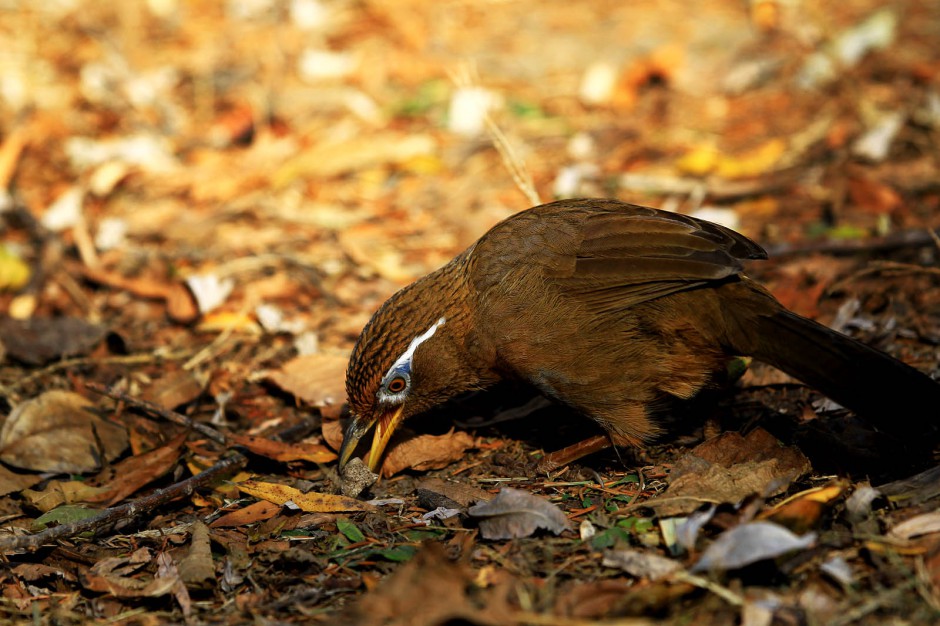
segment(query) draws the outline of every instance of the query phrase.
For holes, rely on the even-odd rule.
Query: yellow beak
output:
[[[378,470],[382,455],[392,435],[401,421],[404,405],[400,405],[385,413],[369,423],[360,417],[354,417],[344,433],[344,438],[339,455],[339,469],[340,474],[354,452],[360,439],[374,426],[375,431],[367,461],[368,468],[374,472]]]

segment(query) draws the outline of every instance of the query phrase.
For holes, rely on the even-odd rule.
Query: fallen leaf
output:
[[[99,515],[101,511],[78,505],[67,504],[58,507],[47,512],[35,519],[32,524],[32,528],[37,531],[44,529],[51,524],[59,525],[77,522],[86,519]]]
[[[31,273],[30,267],[26,263],[16,252],[5,245],[0,245],[0,291],[17,291],[26,285],[29,280]]]
[[[504,584],[483,589],[474,584],[474,573],[467,565],[450,560],[446,555],[443,546],[433,541],[424,544],[414,557],[380,584],[376,590],[365,594],[338,623],[356,624],[363,626],[438,626],[445,624],[472,624],[478,626],[501,626],[515,623],[507,597],[508,588]]]
[[[146,485],[169,472],[176,467],[181,457],[181,450],[187,438],[187,432],[182,432],[164,445],[148,452],[129,457],[111,467],[112,478],[101,485],[102,493],[90,496],[85,501],[92,502],[102,502],[109,506],[116,504]]]
[[[452,430],[446,434],[438,436],[432,435],[423,435],[403,440],[395,445],[390,446],[381,469],[382,475],[388,477],[406,469],[413,469],[419,471],[425,471],[443,468],[463,458],[468,449],[475,447],[475,439],[467,433],[462,431],[456,431]]]
[[[423,507],[429,509],[435,509],[439,507],[452,508],[465,508],[470,506],[472,502],[491,499],[491,494],[471,485],[449,481],[438,478],[428,478],[419,482],[416,488],[416,494]]]
[[[345,376],[348,359],[347,355],[317,353],[297,357],[282,365],[280,369],[267,372],[267,379],[285,391],[313,406],[320,408],[325,417],[338,418],[343,405],[346,401]]]
[[[254,523],[272,518],[281,510],[281,505],[266,501],[267,500],[261,500],[226,514],[218,518],[209,524],[210,528],[229,527],[236,527]]]
[[[933,511],[915,516],[897,524],[889,530],[888,536],[896,539],[905,540],[924,535],[937,533],[940,532],[940,511]]]
[[[567,517],[560,509],[545,499],[522,490],[504,487],[494,499],[474,505],[467,510],[470,515],[479,519],[479,525],[482,536],[487,539],[510,539],[530,536],[539,528],[547,529],[557,535],[570,528]]]
[[[309,512],[366,511],[372,511],[376,508],[362,501],[344,496],[312,492],[304,493],[295,488],[280,484],[249,480],[236,484],[239,490],[249,495],[281,505],[291,502],[302,510]]]
[[[762,560],[769,559],[797,550],[806,549],[816,542],[816,533],[809,533],[799,536],[785,528],[771,522],[756,521],[739,525],[721,534],[704,552],[699,560],[692,568],[691,572],[718,571],[736,569]]]
[[[338,420],[329,420],[323,422],[321,426],[321,434],[326,444],[335,451],[339,450],[342,444],[344,434],[342,426]]]
[[[59,358],[86,354],[99,344],[108,332],[107,327],[72,317],[38,318],[19,320],[3,317],[0,321],[0,341],[9,356],[29,365],[40,365]]]
[[[83,502],[93,502],[95,497],[101,497],[102,493],[107,496],[108,490],[91,485],[84,481],[75,480],[67,481],[52,480],[40,491],[25,488],[22,493],[23,498],[32,506],[43,512],[50,511],[64,504],[73,504]]]
[[[637,578],[655,580],[665,578],[681,570],[682,565],[673,560],[651,552],[631,548],[627,549],[608,550],[604,552],[602,564],[607,567],[614,567],[620,569]]]
[[[82,473],[98,469],[103,459],[112,460],[122,453],[129,443],[125,427],[104,420],[92,412],[93,405],[83,397],[75,393],[61,390],[53,390],[18,405],[10,414],[0,429],[0,460],[18,468],[39,471],[63,473]]]
[[[749,495],[756,494],[767,496],[782,492],[791,482],[811,469],[810,461],[794,446],[785,447],[764,429],[755,429],[745,437],[737,432],[728,432],[704,442],[679,459],[670,477],[670,482],[663,499],[682,498],[667,501],[656,509],[661,516],[668,517],[687,514],[696,509],[703,501],[736,504]]]
[[[199,310],[192,292],[181,282],[177,281],[164,282],[147,278],[127,278],[120,274],[100,268],[81,266],[79,270],[87,280],[113,288],[125,290],[140,298],[159,300],[165,301],[169,317],[179,323],[189,323],[197,319],[199,315]]]
[[[765,519],[781,525],[797,533],[805,532],[817,526],[825,512],[831,509],[835,500],[843,494],[847,485],[843,483],[836,483],[827,486],[814,488],[795,494],[768,510],[761,513],[757,519]]]
[[[231,441],[243,446],[253,453],[281,462],[300,461],[308,461],[314,463],[326,463],[336,459],[338,455],[321,445],[301,442],[294,444],[285,443],[250,435],[230,435]]]
[[[112,557],[103,559],[90,568],[81,578],[82,586],[91,591],[107,593],[119,598],[158,597],[171,593],[176,582],[174,578],[135,578],[128,576],[152,560],[152,552],[147,548],[141,548],[127,557]]]
[[[215,568],[212,556],[208,527],[201,521],[196,519],[191,528],[192,532],[189,552],[178,562],[177,568],[180,578],[188,588],[207,589],[214,587],[215,582]]]
[[[42,476],[35,474],[22,474],[14,471],[4,466],[0,465],[0,496],[4,496],[12,493],[20,492],[25,489],[29,488],[43,480]]]
[[[142,390],[141,399],[163,408],[172,409],[191,403],[199,397],[205,389],[206,379],[192,370],[178,369],[167,372]]]

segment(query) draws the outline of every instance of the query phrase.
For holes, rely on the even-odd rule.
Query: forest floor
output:
[[[746,268],[787,306],[891,354],[936,378],[940,372],[940,240],[930,231],[940,224],[940,4],[912,0],[637,2],[254,0],[250,2],[11,2],[0,3],[0,266],[0,397],[6,417],[0,432],[0,621],[67,624],[242,623],[443,624],[920,624],[940,622],[940,480],[931,459],[913,458],[812,390],[758,362],[732,388],[691,411],[686,428],[641,451],[608,449],[549,471],[539,464],[544,455],[599,433],[594,423],[510,385],[462,400],[410,421],[390,446],[381,479],[357,499],[340,495],[335,458],[345,420],[345,365],[359,332],[385,298],[466,248],[498,221],[543,200],[585,196],[611,197],[718,221],[760,242],[771,256]],[[508,539],[496,539],[474,505],[517,489]],[[896,417],[915,433],[939,408]]]

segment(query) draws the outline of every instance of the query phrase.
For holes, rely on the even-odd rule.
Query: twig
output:
[[[106,509],[94,517],[49,528],[33,535],[0,538],[0,552],[5,554],[21,550],[35,550],[48,543],[85,533],[96,534],[105,528],[121,520],[127,520],[179,498],[191,495],[198,488],[208,485],[221,477],[242,468],[247,462],[247,457],[237,451],[230,451],[226,456],[209,468],[189,478],[122,505]]]
[[[151,353],[100,357],[77,357],[56,362],[19,379],[9,385],[0,386],[0,392],[4,395],[13,395],[15,390],[23,387],[31,383],[35,380],[51,374],[59,370],[88,365],[111,364],[134,364],[151,362],[163,359],[168,360],[180,359],[188,356],[189,351],[160,354]]]
[[[917,274],[919,273],[930,274],[940,277],[940,268],[936,268],[910,264],[886,261],[874,262],[868,266],[829,286],[826,290],[827,293],[833,293],[839,290],[846,285],[862,277],[883,272],[895,272],[898,274]]]
[[[93,382],[86,382],[84,386],[90,390],[100,394],[125,403],[158,417],[196,431],[214,441],[224,445],[228,443],[227,438],[221,433],[211,426],[195,421],[188,417],[177,412],[163,408],[157,405],[141,399],[133,397],[121,391]]]
[[[487,113],[484,119],[488,133],[503,162],[515,183],[530,204],[535,205],[542,204],[535,187],[533,178],[523,162],[513,149],[508,139],[490,115]]]
[[[769,257],[773,259],[811,254],[815,253],[841,255],[850,255],[862,252],[886,252],[903,248],[914,248],[923,247],[935,242],[940,248],[940,237],[933,231],[929,229],[899,231],[884,236],[859,239],[807,241],[792,243],[783,243],[764,246]]]

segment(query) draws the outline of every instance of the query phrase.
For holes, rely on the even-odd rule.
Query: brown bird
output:
[[[448,264],[396,293],[379,309],[360,335],[348,365],[346,386],[352,415],[339,456],[342,469],[365,432],[376,429],[367,463],[374,471],[394,429],[404,420],[464,392],[483,389],[503,379],[520,379],[597,421],[618,442],[640,445],[662,432],[660,413],[670,399],[687,399],[718,381],[734,356],[753,356],[803,381],[882,429],[923,437],[936,430],[940,385],[919,371],[883,353],[784,308],[765,288],[744,275],[741,260],[767,258],[762,247],[730,229],[699,219],[612,200],[584,199],[554,202],[529,209],[502,221]],[[923,424],[919,432],[911,432],[912,424]]]

